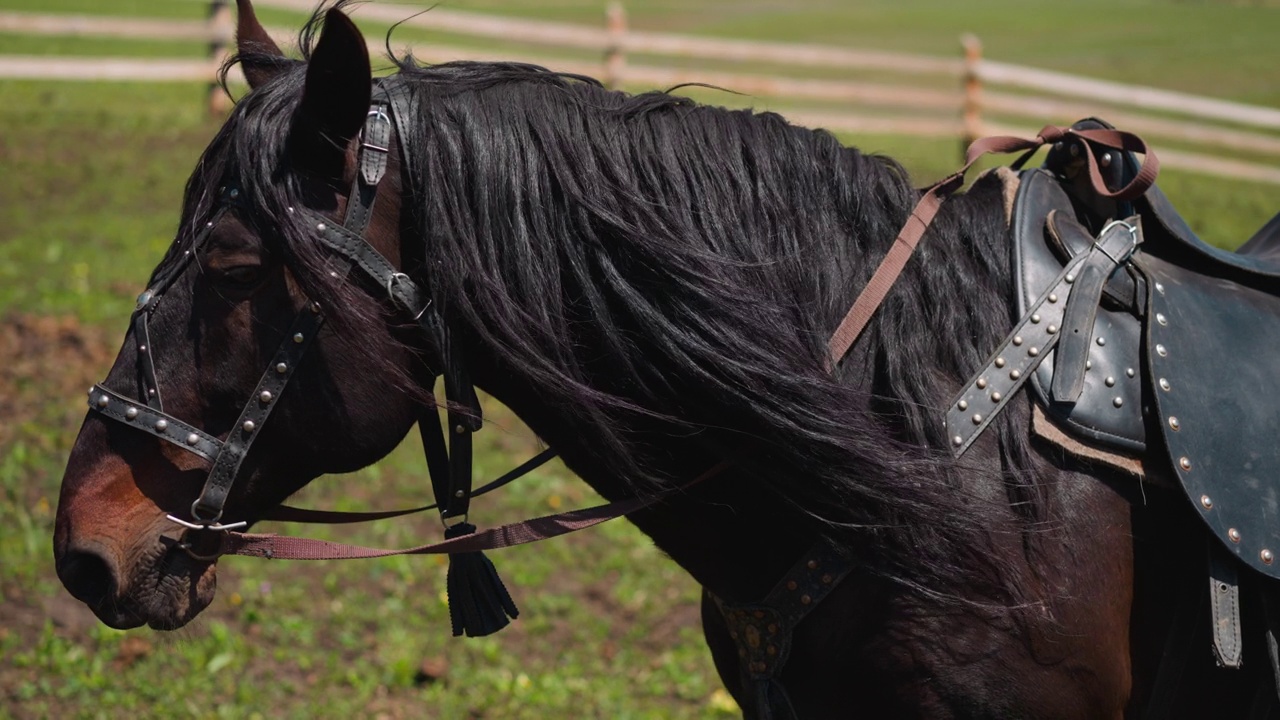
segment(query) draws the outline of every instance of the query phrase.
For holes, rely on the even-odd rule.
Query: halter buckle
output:
[[[365,127],[361,133],[361,140],[360,147],[379,152],[385,153],[389,153],[389,147],[378,145],[368,142],[367,138],[368,132],[373,123],[380,121],[387,123],[389,128],[391,124],[391,120],[384,107],[380,105],[370,110],[367,114],[367,118]]]
[[[194,530],[205,530],[219,532],[236,530],[246,528],[248,524],[246,520],[234,523],[223,524],[217,523],[216,517],[213,521],[206,523],[195,523],[181,519],[171,514],[167,514],[165,518],[171,521],[186,528]]]

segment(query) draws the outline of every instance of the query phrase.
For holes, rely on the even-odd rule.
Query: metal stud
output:
[[[1107,387],[1112,387],[1117,383],[1114,377],[1109,376],[1105,378],[1104,383]]]
[[[1032,346],[1028,351],[1028,356],[1034,357],[1038,356],[1039,352],[1039,347]]]
[[[325,223],[322,222],[317,224],[317,230],[324,232],[327,228],[327,227]]]
[[[1015,381],[1019,379],[1021,375],[1020,370],[1015,369],[1010,372],[1009,376],[1011,380],[1015,380]]]
[[[1182,456],[1179,460],[1179,466],[1184,470],[1190,470],[1192,466],[1190,459],[1186,456]]]
[[[190,446],[196,445],[199,441],[199,436],[194,433],[190,433],[186,438],[186,444]]]
[[[276,364],[275,369],[278,374],[285,374],[288,370],[288,365],[283,362]]]
[[[1005,366],[1006,362],[1003,357],[999,357],[995,360],[994,364],[996,368],[1002,368]]]
[[[1034,324],[1038,324],[1041,320],[1039,313],[1030,315],[1030,321]]]
[[[1058,297],[1055,293],[1051,293],[1048,297],[1047,299],[1049,303],[1056,303],[1058,299]]]
[[[1051,335],[1056,334],[1058,329],[1056,325],[1051,324],[1046,327],[1046,332]]]
[[[97,401],[97,405],[101,408],[105,408],[109,405],[110,401],[110,397],[104,394],[99,397]]]
[[[1086,366],[1085,364],[1086,371],[1092,369],[1092,361],[1087,359],[1086,362]]]
[[[1167,325],[1168,323],[1166,316],[1161,313],[1157,313],[1156,318],[1157,322],[1161,325]]]
[[[1065,276],[1065,281],[1069,284],[1073,283],[1075,279],[1075,275],[1072,273],[1070,273]]]
[[[130,420],[134,419],[138,416],[139,412],[136,407],[128,407],[125,413],[125,417]]]
[[[971,417],[973,424],[977,425],[981,424],[983,420],[983,416],[980,414],[975,414]]]
[[[1211,509],[1213,506],[1213,502],[1211,498],[1207,494],[1201,496],[1200,501],[1201,505],[1206,509]]]
[[[968,402],[965,400],[960,400],[957,405],[959,410],[964,411],[968,409]]]
[[[1161,357],[1167,357],[1167,349],[1161,344],[1157,344],[1156,349],[1157,354]]]
[[[151,388],[147,390],[150,397],[154,397],[156,396],[156,392],[155,388]]]
[[[964,440],[963,436],[955,435],[952,440],[954,446],[958,447],[963,445]]]
[[[1171,429],[1176,430],[1174,431],[1180,430],[1180,422],[1176,416],[1170,416],[1168,419],[1168,423]]]
[[[1238,529],[1234,528],[1229,528],[1227,535],[1230,540],[1234,543],[1239,543],[1241,539],[1241,534]]]
[[[811,604],[812,600],[811,595],[805,594],[800,597],[800,602],[805,605]]]
[[[239,190],[233,187],[228,193],[230,198],[234,199],[239,196]]]
[[[1264,564],[1270,565],[1274,560],[1274,556],[1273,552],[1269,549],[1264,548],[1260,552],[1260,558]]]
[[[1127,367],[1126,372],[1127,377],[1131,378],[1135,377],[1136,373],[1135,369],[1133,368],[1128,368]]]
[[[998,392],[993,392],[990,396],[991,401],[995,403],[999,403],[1003,396]]]
[[[1118,396],[1113,399],[1113,406],[1117,408],[1121,408],[1124,402],[1123,398]]]
[[[311,302],[309,306],[310,311],[314,314],[319,314],[321,311],[321,305],[317,302]]]
[[[301,333],[295,333],[292,338],[294,343],[299,344],[303,343],[305,339],[304,335]]]
[[[976,383],[976,387],[979,389],[985,389],[988,384],[987,380],[984,378],[980,378]]]
[[[1164,294],[1164,287],[1161,282],[1157,282],[1155,286],[1158,293]]]
[[[1100,163],[1102,167],[1109,167],[1112,162],[1112,155],[1109,153],[1104,153],[1100,159]]]
[[[206,224],[207,229],[208,228],[212,228],[214,224],[212,221],[208,221]]]
[[[1106,342],[1105,338],[1100,336],[1096,340],[1096,344],[1099,346],[1105,346]]]
[[[256,427],[255,423],[251,420],[247,420],[243,423],[242,428],[245,433],[250,433],[254,431]]]
[[[260,393],[259,400],[264,404],[270,403],[273,398],[272,392],[264,390]]]
[[[166,420],[162,419],[158,419],[154,425],[154,429],[158,432],[162,433],[166,431],[168,424]]]
[[[463,434],[466,430],[464,426],[459,424],[454,427],[455,433],[459,434]]]
[[[138,352],[141,354],[145,354],[147,351],[147,346],[145,345],[140,345],[138,348]]]
[[[1011,343],[1015,346],[1021,346],[1025,340],[1020,336],[1014,336]]]
[[[291,214],[295,212],[295,210],[293,206],[288,206],[287,208],[287,212]]]
[[[455,498],[459,498],[460,499],[465,497],[465,491],[460,489],[455,491],[454,496]]]
[[[1169,381],[1165,378],[1160,378],[1158,382],[1159,386],[1162,390],[1166,392],[1170,391],[1171,387]]]

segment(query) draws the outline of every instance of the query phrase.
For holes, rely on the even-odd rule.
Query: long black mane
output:
[[[446,315],[570,425],[594,464],[642,493],[688,479],[685,466],[670,462],[666,444],[701,453],[706,465],[729,457],[832,537],[877,532],[878,566],[896,575],[923,582],[961,574],[987,552],[989,519],[945,451],[942,405],[1010,325],[1005,289],[1010,285],[1001,188],[992,179],[949,203],[856,349],[834,374],[824,367],[827,340],[919,197],[903,169],[891,160],[843,146],[829,133],[793,127],[778,115],[706,106],[668,93],[628,94],[606,90],[594,81],[521,64],[462,62],[423,67],[410,56],[397,59],[397,82],[413,110],[398,122],[408,164],[405,207],[412,209],[421,265],[411,269]],[[264,234],[279,246],[307,292],[323,299],[338,328],[353,331],[381,313],[364,294],[332,281],[315,240],[286,211],[299,197],[287,167],[289,124],[304,83],[300,65],[245,98],[207,153],[188,189],[187,225],[199,222],[208,186],[233,174]],[[989,464],[1008,473],[1009,491],[1028,522],[1037,517],[1025,438],[1005,422],[999,429],[1000,455]],[[352,344],[376,363],[378,346]],[[314,31],[314,20],[303,36],[304,55]]]

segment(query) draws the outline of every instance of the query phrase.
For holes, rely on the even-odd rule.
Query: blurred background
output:
[[[50,541],[60,475],[83,412],[82,392],[110,366],[136,296],[173,237],[184,181],[231,103],[209,83],[234,31],[234,8],[205,0],[0,0],[0,718],[153,717],[715,718],[737,716],[700,638],[697,586],[624,521],[548,543],[490,553],[523,611],[518,622],[492,638],[450,638],[441,558],[400,558],[354,563],[275,563],[235,557],[220,563],[218,600],[194,624],[176,633],[109,630],[61,588],[52,570]],[[965,140],[983,134],[1032,134],[1042,126],[1097,115],[1145,137],[1163,158],[1161,185],[1205,239],[1234,248],[1280,208],[1280,2],[1178,2],[995,0],[664,0],[607,4],[598,0],[451,0],[433,5],[379,1],[358,6],[353,14],[376,50],[400,19],[389,45],[431,63],[460,58],[520,59],[597,77],[612,86],[634,92],[699,81],[726,89],[680,89],[703,102],[778,111],[799,124],[830,129],[851,145],[900,158],[921,186],[955,169]],[[296,504],[343,509],[387,509],[430,501],[416,438],[375,468],[316,481]],[[472,517],[487,525],[595,502],[595,496],[561,467],[553,465],[473,506]],[[488,427],[477,436],[479,480],[495,477],[536,449],[536,441],[508,411],[490,404]],[[306,529],[307,534],[369,544],[409,547],[439,536],[438,521],[425,517],[338,531]],[[288,46],[313,5],[312,0],[258,0],[260,19]]]

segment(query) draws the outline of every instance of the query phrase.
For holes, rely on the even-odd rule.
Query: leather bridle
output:
[[[288,208],[312,226],[313,236],[336,254],[331,271],[340,280],[356,269],[385,293],[399,311],[412,319],[424,332],[443,361],[448,424],[454,431],[448,444],[435,407],[425,408],[418,422],[437,504],[393,513],[338,513],[304,510],[283,506],[266,518],[323,522],[351,522],[399,515],[437,508],[446,524],[465,521],[471,498],[514,480],[551,459],[556,454],[548,449],[477,492],[472,490],[471,435],[481,427],[481,410],[458,350],[436,308],[418,285],[363,238],[373,213],[378,187],[387,169],[392,130],[398,97],[389,78],[380,82],[360,137],[357,165],[344,221],[340,224],[311,210]],[[167,291],[190,266],[207,239],[240,196],[237,187],[223,187],[216,208],[182,256],[162,272],[140,296],[130,319],[138,347],[138,370],[141,400],[131,399],[99,384],[90,389],[89,408],[98,414],[164,440],[211,463],[211,467],[198,498],[191,505],[189,520],[170,514],[168,519],[188,529],[223,532],[244,528],[248,521],[222,522],[224,507],[244,460],[303,357],[326,319],[319,303],[309,302],[300,310],[225,439],[219,439],[165,411],[149,333],[149,321]]]

